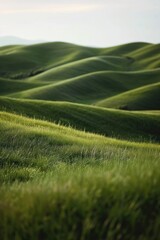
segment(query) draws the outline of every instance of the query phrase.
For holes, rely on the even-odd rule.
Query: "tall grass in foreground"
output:
[[[160,153],[158,144],[144,143],[138,143],[116,140],[93,134],[83,132],[60,126],[47,122],[29,119],[11,114],[1,113],[0,126],[0,216],[0,239],[5,240],[101,240],[160,240],[160,174],[159,170],[160,164]]]
[[[134,239],[147,240],[156,240],[160,239],[160,178],[158,152],[151,154],[153,159],[148,158],[144,159],[141,151],[141,159],[125,159],[125,153],[122,160],[114,159],[108,160],[88,157],[81,159],[75,158],[75,161],[69,162],[65,161],[65,155],[63,161],[55,161],[53,165],[45,171],[38,167],[30,167],[8,168],[8,176],[7,178],[7,168],[3,169],[6,173],[1,175],[6,176],[0,189],[0,239],[24,239],[37,240],[41,239],[70,240],[74,239],[117,240],[130,240]],[[8,184],[11,179],[12,184]],[[119,156],[122,157],[122,151]]]

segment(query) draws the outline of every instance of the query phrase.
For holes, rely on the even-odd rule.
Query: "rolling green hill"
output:
[[[59,42],[24,46],[20,45],[0,47],[0,217],[0,239],[5,240],[15,239],[20,240],[53,240],[105,240],[156,240],[160,239],[159,231],[160,227],[160,192],[159,188],[160,182],[160,83],[160,45],[140,42],[126,44],[109,48],[94,48]]]
[[[84,60],[88,58],[97,57],[102,57],[108,61],[108,69],[111,70],[117,68],[113,65],[118,65],[117,67],[129,70],[129,69],[133,70],[152,69],[159,67],[159,44],[156,45],[144,43],[133,43],[115,47],[103,49],[93,48],[78,46],[73,44],[56,42],[57,43],[47,43],[28,46],[18,46],[0,47],[0,75],[5,77],[12,78],[25,78],[28,76],[36,75],[49,69],[60,66],[80,60]]]
[[[89,132],[96,133],[110,137],[113,137],[123,139],[138,141],[160,141],[160,120],[159,115],[152,112],[132,112],[101,108],[102,107],[95,107],[87,105],[78,104],[63,102],[42,101],[34,100],[24,100],[2,97],[0,99],[0,110],[23,115],[32,118],[40,119],[60,124]]]
[[[160,68],[159,70],[160,62],[159,45],[143,43],[138,43],[128,44],[116,47],[102,49],[77,46],[73,44],[63,43],[55,43],[38,44],[31,46],[18,46],[4,47],[0,48],[0,75],[2,83],[1,86],[1,95],[6,95],[12,97],[59,101],[65,101],[98,105],[105,102],[110,98],[118,95],[131,90],[151,84],[159,82]]]
[[[128,90],[134,89],[138,87],[141,87],[148,84],[155,83],[159,82],[159,78],[160,70],[156,70],[151,72],[136,72],[132,73],[122,72],[106,72],[108,71],[102,72],[96,72],[69,79],[54,83],[51,83],[44,86],[40,85],[40,87],[34,88],[24,91],[17,92],[11,95],[9,95],[13,97],[24,98],[59,101],[66,101],[84,103],[95,104],[99,101],[103,100],[104,98],[114,96],[120,93],[126,92]]]
[[[117,108],[127,110],[159,110],[160,108],[160,83],[155,83],[157,84],[151,84],[144,87],[137,88],[133,90],[129,91],[120,94],[103,101],[98,104],[100,106],[112,108]]]

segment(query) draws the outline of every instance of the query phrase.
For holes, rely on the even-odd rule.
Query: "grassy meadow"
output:
[[[160,240],[160,235],[160,140],[160,44],[134,43],[108,48],[90,48],[67,43],[56,42],[26,46],[19,45],[0,47],[0,173],[0,239],[5,240],[117,240]]]

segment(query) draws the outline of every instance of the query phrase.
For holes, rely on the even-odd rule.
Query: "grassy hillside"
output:
[[[1,169],[0,180],[2,184],[0,193],[1,213],[0,225],[2,230],[0,233],[1,239],[21,238],[39,239],[40,235],[44,239],[64,239],[79,239],[80,236],[83,239],[99,239],[108,238],[115,239],[121,233],[123,238],[128,239],[131,237],[134,239],[144,237],[149,240],[159,236],[159,223],[158,219],[159,211],[159,206],[157,203],[160,195],[159,188],[159,147],[153,144],[141,144],[115,140],[92,134],[82,132],[43,121],[33,120],[4,112],[0,112],[1,138]],[[61,229],[65,223],[65,229]],[[153,228],[156,223],[157,228]]]
[[[58,123],[66,126],[70,126],[77,129],[84,130],[84,129],[88,132],[96,133],[107,136],[116,138],[140,141],[160,141],[160,119],[158,114],[153,112],[142,113],[123,111],[113,110],[90,106],[88,105],[83,105],[64,102],[59,102],[27,100],[23,100],[1,97],[0,100],[0,110],[20,114],[33,118],[45,120],[52,122]]]
[[[103,49],[84,47],[66,43],[58,43],[52,43],[40,44],[29,46],[20,46],[4,47],[0,48],[0,74],[1,78],[13,81],[9,83],[2,82],[2,88],[1,92],[3,95],[10,94],[14,97],[48,100],[59,101],[66,101],[93,104],[132,89],[159,82],[159,75],[160,57],[159,52],[160,46],[151,44],[139,43],[128,44],[116,47]],[[7,85],[14,90],[7,92]],[[22,82],[17,84],[17,80]],[[18,87],[13,87],[18,85]]]
[[[71,78],[72,78],[83,75],[89,73],[102,71],[109,70],[117,71],[120,70],[125,70],[126,68],[126,64],[128,60],[124,57],[108,56],[101,55],[103,56],[99,56],[89,57],[85,59],[79,60],[56,67],[52,68],[41,73],[31,78],[30,77],[30,81],[38,82],[42,81],[49,82],[53,82],[61,80],[65,80]]]
[[[13,97],[47,100],[60,101],[66,101],[84,103],[95,104],[100,101],[107,97],[107,98],[127,91],[128,90],[134,89],[148,84],[155,83],[159,82],[159,78],[160,70],[156,70],[154,71],[147,71],[127,73],[128,72],[112,72],[108,71],[96,72],[57,82],[57,81],[52,83],[48,83],[43,87],[41,82],[39,87],[30,89],[29,90],[16,92],[17,93],[9,95]],[[25,81],[29,83],[31,81]]]
[[[37,71],[43,71],[46,69],[79,59],[92,56],[92,53],[86,48],[82,48],[71,44],[61,43],[46,43],[28,46],[14,46],[9,48],[5,47],[0,48],[0,52],[1,54],[0,59],[0,63],[1,75],[7,76],[11,78],[24,78],[28,75],[36,74]]]
[[[160,192],[159,188],[160,182],[160,148],[158,144],[160,140],[160,50],[160,45],[147,43],[133,43],[107,48],[90,48],[67,43],[57,42],[25,46],[8,46],[0,48],[0,174],[0,239],[5,240],[15,239],[20,240],[105,240],[160,240]]]
[[[107,107],[112,108],[117,108],[127,110],[159,110],[160,108],[160,83],[155,83],[157,84],[151,84],[144,87],[137,88],[133,90],[129,91],[126,92],[107,99],[98,103],[99,106]]]
[[[14,81],[9,79],[1,78],[0,79],[0,95],[3,96],[10,94],[15,94],[15,92],[26,90],[33,88],[39,87],[39,84],[35,83],[28,82],[24,82],[19,80],[14,80]],[[42,83],[41,85],[43,86],[44,84]]]
[[[111,56],[123,56],[122,61],[124,57],[127,59],[125,66],[129,69],[135,70],[140,68],[143,69],[154,69],[159,66],[159,45],[148,44],[144,43],[138,43],[128,44],[116,47],[103,49],[93,48],[78,46],[73,44],[56,42],[57,43],[46,43],[28,46],[22,46],[0,47],[0,75],[5,76],[11,78],[26,78],[27,76],[34,75],[52,68],[79,60],[97,56],[102,56],[106,57]],[[112,62],[109,62],[109,66],[113,67]],[[151,63],[156,60],[156,64],[154,65]],[[147,52],[147,55],[144,53]]]
[[[158,156],[159,145],[148,143],[138,143],[113,139],[83,131],[75,130],[70,127],[61,126],[61,125],[45,121],[32,119],[9,113],[1,111],[0,114],[0,127],[1,135],[0,133],[1,147],[1,173],[7,172],[5,175],[1,174],[1,182],[15,181],[16,179],[20,181],[26,181],[25,176],[25,172],[31,168],[31,177],[29,171],[27,177],[32,178],[32,170],[35,171],[35,178],[37,171],[42,173],[55,167],[59,163],[64,162],[67,164],[79,164],[86,165],[88,161],[93,165],[97,162],[98,166],[102,162],[116,160],[120,161],[120,158],[131,160],[131,162],[136,155],[137,161],[142,161],[141,157],[145,155],[145,160]]]

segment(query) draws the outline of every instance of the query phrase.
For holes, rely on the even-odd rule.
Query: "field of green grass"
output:
[[[160,240],[160,235],[160,115],[160,44],[132,43],[110,48],[90,48],[67,43],[56,42],[25,46],[6,46],[0,48],[0,239],[7,240]]]

